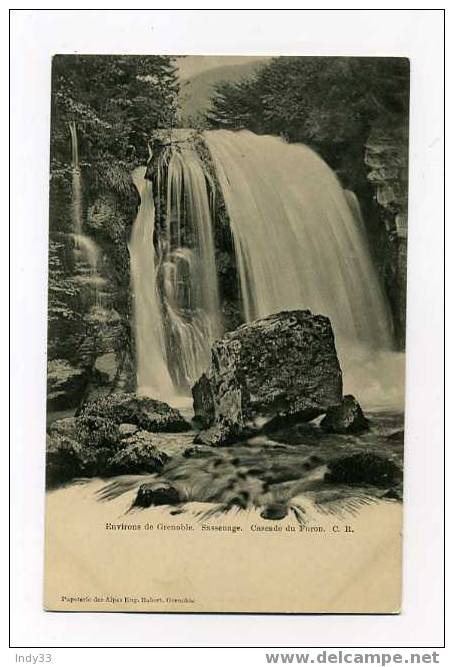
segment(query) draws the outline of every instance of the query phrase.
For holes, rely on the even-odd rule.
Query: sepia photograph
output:
[[[384,57],[95,55],[70,54],[53,56],[51,106],[46,487],[46,604],[50,609],[136,608],[289,611],[400,611],[400,540],[403,479],[408,147],[410,68],[409,59]],[[302,535],[311,540],[312,555],[349,553],[356,524],[372,527],[385,541],[387,584],[364,599],[360,586],[343,596],[296,590],[291,570],[282,569],[275,583],[290,591],[279,600],[265,586],[260,598],[204,599],[202,592],[180,583],[139,591],[129,581],[126,595],[112,589],[112,581],[124,575],[121,563],[104,582],[106,539],[120,542],[125,566],[134,540],[153,546],[158,558],[165,543],[170,571],[184,540],[194,540],[196,552],[212,549],[214,539],[229,539],[228,556],[233,558],[241,538],[249,553],[264,546],[250,541],[283,533],[300,550]],[[339,563],[339,587],[354,576],[349,563]],[[77,560],[83,559],[93,589],[89,593]],[[361,534],[366,559],[376,542]],[[88,523],[97,526],[97,534],[83,533]]]
[[[9,235],[0,269],[10,274],[9,345],[9,547],[3,571],[8,572],[9,657],[14,663],[71,662],[81,648],[88,663],[106,660],[114,667],[128,660],[225,667],[230,664],[444,664],[449,656],[446,632],[446,552],[450,545],[445,513],[452,490],[446,482],[445,354],[445,171],[445,9],[227,9],[9,9],[9,121]]]
[[[403,460],[409,62],[400,58],[288,57],[278,58],[58,55],[53,58],[50,186],[47,483],[50,507],[107,513],[114,530],[152,516],[154,507],[183,522],[198,522],[204,530],[219,529],[216,518],[246,518],[263,531],[284,520],[297,524],[299,531],[324,530],[319,517],[355,515],[368,505],[401,503]]]

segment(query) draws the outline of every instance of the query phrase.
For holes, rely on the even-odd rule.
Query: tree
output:
[[[246,128],[260,134],[267,133],[283,136],[290,141],[303,142],[313,147],[336,169],[341,169],[346,155],[359,150],[363,152],[366,139],[372,125],[379,121],[405,133],[408,121],[408,103],[409,91],[408,60],[400,58],[297,57],[282,57],[274,59],[249,79],[234,83],[221,83],[216,87],[207,119],[211,127],[234,129]]]
[[[147,142],[154,129],[175,124],[178,88],[176,71],[170,56],[59,55],[54,57],[52,69],[51,123],[50,239],[49,248],[49,358],[82,363],[79,348],[83,342],[85,349],[96,349],[99,323],[94,320],[92,305],[96,303],[96,287],[90,294],[80,277],[83,272],[74,257],[74,215],[75,187],[77,183],[84,232],[89,230],[94,240],[109,258],[102,266],[109,279],[113,307],[123,316],[123,327],[115,340],[123,342],[123,332],[128,332],[128,304],[123,291],[124,283],[128,284],[126,239],[128,226],[131,222],[137,205],[137,194],[132,185],[131,172],[136,165],[145,164],[148,157]],[[80,178],[74,180],[72,165],[70,123],[76,126],[79,152]],[[87,229],[89,211],[104,203],[109,211],[99,228]]]
[[[147,156],[146,144],[151,132],[157,128],[172,126],[175,122],[178,87],[176,71],[171,56],[58,55],[53,58],[51,150],[52,167],[57,169],[70,161],[68,122],[74,121],[78,129],[81,159],[87,163],[106,162],[113,158],[129,165],[137,164]]]

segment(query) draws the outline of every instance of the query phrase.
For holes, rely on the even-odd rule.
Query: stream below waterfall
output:
[[[135,516],[143,521],[152,520],[154,512],[162,518],[163,509],[170,519],[174,515],[202,520],[219,517],[233,505],[237,508],[231,511],[247,510],[250,516],[259,519],[264,506],[281,508],[284,516],[307,525],[317,521],[317,517],[329,515],[352,516],[368,505],[400,502],[403,490],[372,484],[343,484],[326,482],[327,462],[341,455],[364,454],[384,457],[402,468],[403,462],[403,413],[388,411],[366,412],[371,425],[370,431],[361,435],[338,435],[322,433],[315,423],[296,425],[269,435],[265,434],[228,447],[214,448],[193,445],[194,432],[175,434],[155,434],[155,443],[171,457],[161,474],[124,475],[106,479],[79,480],[50,492],[54,502],[67,504],[69,514],[76,513],[80,503],[102,506],[108,504],[103,513],[109,520],[126,518],[130,513],[139,488],[143,484],[158,480],[171,483],[185,501],[176,507],[160,507],[134,510]],[[71,498],[71,503],[66,503],[65,498]]]

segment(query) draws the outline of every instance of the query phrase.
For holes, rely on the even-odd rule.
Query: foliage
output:
[[[238,129],[247,128],[259,134],[281,135],[290,141],[299,141],[311,145],[323,155],[335,169],[342,161],[342,150],[363,149],[364,141],[372,124],[380,123],[405,130],[408,120],[409,78],[409,61],[402,58],[295,57],[280,57],[273,60],[248,79],[233,83],[221,83],[216,87],[210,112],[206,115],[211,127],[218,128]]]
[[[52,67],[51,122],[50,224],[51,238],[49,248],[49,322],[48,345],[50,359],[61,358],[76,366],[89,367],[106,344],[117,350],[123,342],[125,351],[130,348],[129,312],[129,260],[126,242],[128,232],[138,204],[138,194],[132,184],[131,171],[139,164],[144,164],[148,158],[147,143],[152,131],[161,127],[170,127],[175,123],[178,88],[176,73],[171,56],[72,55],[55,55]],[[84,234],[88,233],[99,248],[99,267],[93,281],[87,280],[87,264],[83,252],[74,253],[75,245],[74,232],[80,233],[79,223]],[[97,298],[95,279],[101,277],[112,306],[111,311],[118,314],[122,326],[118,326],[91,307]],[[76,128],[80,174],[72,168],[71,124]],[[73,387],[68,385],[60,392],[62,401],[66,398],[74,404]]]
[[[146,143],[153,129],[174,125],[178,89],[176,73],[171,56],[58,55],[53,58],[51,155],[52,169],[61,170],[63,164],[70,162],[69,145],[69,122],[75,121],[79,134],[81,159],[83,163],[103,162],[110,163],[114,157],[119,164],[136,164],[146,156]]]
[[[65,250],[65,244],[50,237],[49,244],[49,268],[48,291],[48,310],[49,324],[62,319],[67,321],[71,321],[77,319],[77,314],[75,308],[79,294],[79,290],[71,277],[67,275],[62,258]]]

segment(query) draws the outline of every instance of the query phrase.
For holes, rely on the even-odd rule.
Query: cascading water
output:
[[[376,360],[383,350],[391,350],[391,324],[388,310],[367,247],[367,242],[356,203],[348,200],[335,175],[319,156],[304,145],[290,144],[272,136],[258,136],[248,131],[234,132],[219,130],[204,133],[227,208],[233,234],[245,316],[248,321],[282,310],[306,308],[329,317],[332,323],[343,368],[345,388],[350,392],[357,388],[358,368],[369,363],[369,380],[373,385],[376,380],[370,368],[370,352]]]
[[[306,308],[329,317],[332,323],[343,370],[345,390],[355,393],[370,406],[383,391],[383,376],[392,376],[391,385],[401,374],[401,357],[392,356],[392,327],[387,307],[370,257],[359,205],[354,194],[343,190],[334,174],[318,155],[304,145],[288,144],[275,137],[255,135],[248,131],[236,132],[217,130],[202,133],[228,212],[234,244],[245,321],[284,310]],[[136,170],[134,178],[143,200],[134,228],[130,246],[135,298],[138,383],[142,391],[168,397],[180,391],[186,392],[208,365],[212,341],[222,332],[213,235],[213,206],[210,200],[215,190],[210,174],[193,142],[177,134],[177,140],[170,141],[154,163],[154,191],[151,184],[143,184],[143,168],[138,183]],[[152,194],[157,208],[156,237],[153,241],[155,211]]]
[[[77,130],[75,122],[71,121],[69,125],[71,140],[72,170],[72,218],[74,233],[80,235],[82,232],[83,221],[82,204],[82,177],[79,163],[78,142]]]
[[[133,225],[129,248],[131,263],[131,274],[134,297],[135,336],[137,367],[137,388],[139,393],[163,399],[169,399],[174,393],[174,387],[168,370],[161,307],[157,289],[155,255],[153,241],[155,213],[151,182],[145,179],[145,167],[139,167],[133,173],[133,181],[140,195],[141,202],[137,217]]]
[[[164,397],[174,402],[176,395],[189,394],[190,388],[209,364],[212,341],[222,332],[209,191],[210,184],[197,151],[188,143],[167,151],[157,162],[154,177],[156,207],[162,207],[164,213],[159,216],[159,230],[154,244],[154,230],[158,223],[153,197],[153,187],[150,181],[144,180],[145,168],[134,171],[133,178],[141,196],[141,203],[129,246],[131,259],[133,289],[135,297],[135,324],[139,391]]]
[[[220,309],[210,205],[207,187],[207,180],[199,156],[189,143],[173,152],[167,166],[166,227],[165,241],[162,245],[164,307],[169,323],[173,347],[176,352],[172,365],[177,386],[190,388],[209,364],[211,344],[221,332]]]
[[[378,347],[390,347],[390,325],[386,308],[361,230],[353,217],[344,193],[333,172],[315,153],[303,145],[290,145],[275,137],[255,135],[246,131],[235,133],[222,131],[204,133],[212,156],[227,208],[234,238],[246,319],[251,320],[282,310],[305,307],[329,317],[338,338],[353,342],[363,341]]]
[[[98,306],[99,298],[99,293],[98,288],[103,282],[99,274],[98,268],[99,260],[99,249],[95,242],[83,232],[83,188],[81,171],[79,163],[78,136],[75,122],[71,121],[69,125],[71,140],[72,172],[72,189],[71,206],[74,248],[74,255],[78,271],[77,281],[81,283],[85,283],[89,284],[93,292],[93,302]]]

